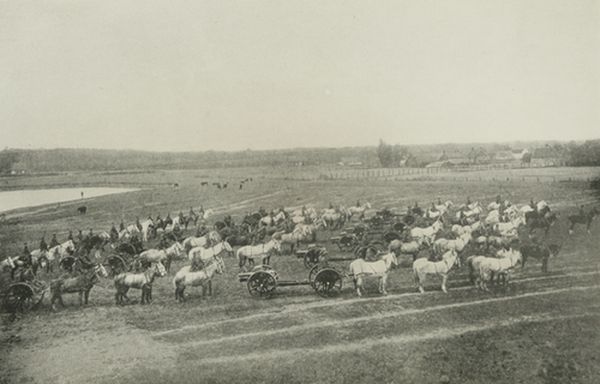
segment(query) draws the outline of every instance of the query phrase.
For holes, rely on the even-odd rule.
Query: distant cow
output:
[[[203,181],[202,183],[201,181],[201,186],[208,186],[209,183],[207,181]]]
[[[82,215],[87,213],[87,206],[81,206],[77,208],[78,213]]]
[[[179,186],[179,184],[178,183],[174,183],[173,186],[174,188],[178,188]]]

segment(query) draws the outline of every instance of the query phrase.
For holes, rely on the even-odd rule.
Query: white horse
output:
[[[266,243],[252,246],[251,245],[240,247],[237,251],[236,255],[238,259],[240,268],[243,267],[247,259],[251,260],[253,264],[255,259],[260,259],[262,264],[269,264],[270,258],[273,253],[277,254],[281,252],[281,242],[275,239],[273,239]]]
[[[359,217],[363,217],[365,212],[367,209],[371,209],[371,204],[368,202],[365,203],[359,206],[351,206],[347,208],[347,211],[350,218],[354,216],[357,213]]]
[[[448,250],[442,257],[442,261],[434,262],[430,261],[425,258],[416,259],[413,264],[413,269],[415,282],[420,292],[423,293],[424,289],[423,285],[427,275],[437,275],[442,276],[442,283],[441,287],[443,292],[447,294],[446,281],[447,283],[448,274],[452,267],[456,264],[460,265],[460,258],[455,250]]]
[[[208,263],[204,268],[198,271],[190,271],[191,266],[186,266],[180,269],[176,274],[173,280],[173,284],[175,289],[175,299],[181,302],[185,301],[184,293],[186,286],[202,286],[202,295],[204,298],[206,288],[208,285],[209,296],[212,296],[212,279],[215,273],[222,274],[225,272],[225,266],[222,258],[215,256],[211,256],[212,261]]]
[[[56,259],[60,260],[64,257],[72,254],[75,250],[75,246],[73,240],[68,240],[60,244],[48,249],[48,256],[49,263]]]
[[[15,269],[16,267],[15,261],[17,258],[18,257],[12,258],[9,256],[10,257],[6,257],[4,260],[0,261],[0,271],[4,271],[9,270],[11,271]]]
[[[472,209],[466,210],[458,212],[457,211],[456,218],[456,219],[460,219],[461,218],[461,214],[465,217],[470,217],[478,215],[482,213],[483,211],[481,207],[480,206],[476,206]]]
[[[452,201],[448,200],[447,201],[441,204],[435,205],[436,210],[440,212],[443,214],[448,211],[450,207],[454,205]]]
[[[414,260],[419,251],[425,246],[429,245],[427,238],[422,238],[417,241],[415,240],[408,242],[403,242],[397,239],[391,241],[388,247],[388,252],[393,252],[397,254],[401,254],[412,255]]]
[[[479,275],[476,285],[483,290],[488,291],[487,282],[493,280],[494,274],[504,276],[505,283],[508,283],[508,272],[521,262],[522,258],[521,251],[511,249],[507,250],[502,250],[497,253],[500,258],[486,257],[478,258],[472,262],[476,265],[472,267],[479,270]]]
[[[169,270],[172,259],[180,256],[183,250],[183,246],[179,242],[175,242],[174,244],[167,248],[162,250],[153,249],[147,250],[139,254],[138,260],[142,262],[155,263],[159,262],[164,263],[167,271]]]
[[[525,224],[525,218],[521,217],[505,223],[502,222],[494,224],[493,229],[496,232],[505,237],[509,236],[513,236],[517,235],[517,231],[520,226]]]
[[[495,209],[496,210],[492,210],[489,212],[484,220],[484,222],[488,225],[496,224],[500,222],[500,214],[499,210]]]
[[[457,224],[453,225],[451,229],[453,233],[457,235],[457,236],[461,236],[464,234],[468,233],[470,234],[475,231],[483,227],[481,221],[478,221],[474,223],[469,225],[463,226]]]
[[[437,221],[433,223],[430,227],[422,228],[417,227],[410,230],[410,234],[413,239],[419,240],[423,238],[427,238],[431,242],[438,231],[442,229],[443,225],[441,221],[437,219]]]
[[[89,295],[92,288],[98,281],[100,277],[107,278],[108,274],[106,270],[102,264],[97,264],[91,269],[76,276],[65,278],[61,278],[53,280],[50,285],[51,299],[51,305],[53,310],[56,310],[55,303],[56,299],[64,308],[64,303],[62,298],[62,294],[67,293],[79,293],[79,305],[88,304]]]
[[[188,254],[188,260],[193,261],[194,259],[198,259],[204,263],[205,263],[212,258],[219,255],[223,252],[233,253],[233,249],[227,241],[223,241],[213,246],[207,248],[203,247],[196,247],[190,250]]]
[[[456,239],[448,239],[440,238],[435,240],[433,246],[434,251],[438,254],[441,254],[447,251],[452,250],[457,252],[461,252],[469,242],[472,236],[471,233],[465,233]]]
[[[142,291],[141,304],[150,303],[152,299],[152,283],[156,277],[162,277],[166,275],[166,270],[162,263],[158,262],[152,264],[142,273],[134,273],[128,272],[117,275],[114,279],[114,284],[116,289],[115,300],[117,305],[123,304],[123,299],[126,299],[128,303],[131,300],[127,297],[127,293],[130,288],[139,289]]]
[[[146,219],[140,223],[142,227],[141,234],[142,232],[142,240],[144,241],[148,241],[149,229],[154,226],[154,223],[152,219]]]
[[[363,280],[367,277],[375,277],[379,279],[379,293],[387,295],[386,287],[388,275],[391,269],[392,265],[397,265],[397,259],[394,252],[388,252],[382,256],[380,260],[373,262],[369,262],[359,258],[351,262],[349,266],[349,274],[353,276],[355,288],[358,296],[362,297],[361,289],[363,289]]]
[[[197,247],[204,247],[208,244],[211,243],[215,244],[221,241],[222,239],[220,235],[217,231],[209,231],[206,235],[199,237],[189,237],[183,240],[182,244],[185,250],[189,252],[190,249]]]

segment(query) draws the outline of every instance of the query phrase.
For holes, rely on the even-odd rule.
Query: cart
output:
[[[328,262],[345,261],[352,261],[356,259],[356,255],[352,252],[352,256],[342,257],[338,257],[334,258],[329,256],[327,251],[325,247],[317,246],[311,243],[307,249],[301,250],[296,250],[296,255],[298,259],[303,259],[304,265],[307,269],[311,269],[320,264],[323,266],[327,265]]]
[[[342,274],[336,269],[324,264],[318,264],[309,270],[308,280],[297,281],[280,279],[278,273],[271,267],[267,265],[261,265],[254,267],[251,271],[239,273],[238,276],[240,282],[246,282],[250,295],[261,298],[267,298],[271,296],[277,287],[306,285],[312,287],[321,297],[331,297],[337,295],[341,291],[342,285]]]
[[[9,313],[24,312],[35,309],[42,301],[48,287],[44,281],[37,280],[28,281],[15,283],[10,285],[3,296],[3,309]]]

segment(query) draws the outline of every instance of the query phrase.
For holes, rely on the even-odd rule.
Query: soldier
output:
[[[17,266],[12,270],[11,271],[11,279],[15,280],[14,279],[16,271],[19,269],[21,270],[20,275],[22,280],[23,275],[26,270],[32,266],[32,258],[31,254],[27,245],[27,243],[24,243],[24,245],[23,254],[19,257],[19,261],[21,261],[21,265]]]
[[[587,216],[585,214],[584,208],[584,205],[580,205],[579,210],[579,216],[583,217]]]
[[[179,221],[180,225],[185,225],[185,218],[183,212],[180,210],[178,217],[179,217]]]
[[[53,234],[50,245],[49,247],[51,248],[56,246],[60,244],[59,243],[56,237],[56,234]]]
[[[81,229],[78,230],[78,234],[77,236],[78,242],[82,242],[84,237]]]
[[[360,200],[357,200],[356,205],[356,207],[360,207],[361,205],[360,204]]]
[[[94,236],[92,228],[90,228],[88,233],[87,237],[90,238]]]
[[[164,221],[165,223],[165,225],[171,225],[173,222],[172,217],[171,219],[170,213],[168,213]]]
[[[136,226],[140,232],[141,230],[142,232],[142,226],[141,224],[138,216],[136,216]]]
[[[40,251],[48,251],[48,246],[45,240],[45,236],[42,236],[40,243]]]
[[[68,236],[67,240],[73,241],[74,240],[72,230],[69,230]]]
[[[123,220],[121,220],[120,223],[119,228],[119,232],[123,232],[121,231],[125,230],[125,226]]]
[[[111,241],[115,241],[118,240],[119,234],[114,223],[113,222],[110,231],[110,235]]]

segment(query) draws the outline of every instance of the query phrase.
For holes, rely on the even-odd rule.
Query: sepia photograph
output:
[[[324,384],[545,384],[600,384],[600,0],[322,0],[170,0],[0,0],[0,384],[163,384],[167,383]]]

